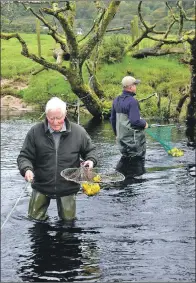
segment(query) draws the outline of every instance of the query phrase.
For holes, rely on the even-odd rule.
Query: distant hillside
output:
[[[33,33],[36,31],[35,18],[29,10],[26,11],[23,6],[24,5],[14,3],[4,4],[3,5],[1,1],[1,28],[2,32],[18,32]],[[142,8],[142,14],[145,20],[150,23],[157,23],[157,29],[164,29],[168,23],[168,10],[165,5],[164,1],[143,1]],[[77,1],[77,10],[76,17],[75,28],[80,30],[80,32],[85,33],[89,31],[92,25],[97,12],[94,1]],[[118,12],[108,28],[120,27],[124,27],[123,33],[130,33],[130,22],[137,13],[137,8],[139,1],[134,1],[128,0],[126,1],[121,1],[120,7]],[[183,4],[188,16],[194,15],[193,1],[188,1],[183,1]],[[32,6],[37,12],[40,7],[48,6],[46,4],[42,4],[38,5],[33,4]],[[41,33],[47,33],[46,27],[42,26]],[[104,1],[100,1],[103,9],[108,1]],[[55,20],[50,17],[50,21],[51,19],[54,26]],[[170,2],[173,7],[175,1],[169,1]],[[191,27],[191,25],[187,25],[187,29]],[[60,6],[64,5],[61,1]]]

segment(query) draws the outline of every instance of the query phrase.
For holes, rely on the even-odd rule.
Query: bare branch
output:
[[[189,96],[189,94],[184,95],[181,99],[180,99],[176,108],[176,112],[177,110],[179,114],[180,113],[183,105],[185,101]]]
[[[138,13],[140,20],[144,27],[145,27],[146,31],[151,32],[149,31],[153,31],[153,29],[156,25],[156,24],[149,26],[147,24],[144,20],[142,16],[141,9],[142,1],[140,1],[138,7]]]
[[[189,65],[191,64],[191,60],[186,60],[182,58],[182,59],[179,60],[181,63]]]
[[[76,37],[73,30],[71,25],[69,23],[65,16],[63,15],[62,10],[63,9],[59,9],[62,11],[60,13],[58,8],[57,12],[56,10],[55,12],[54,9],[48,8],[43,8],[42,11],[47,14],[50,15],[54,16],[60,23],[64,31],[65,31],[66,39],[67,44],[70,51],[70,55],[72,55],[75,57],[77,57],[78,53],[78,46],[77,42]],[[67,7],[66,9],[63,10],[67,10]]]
[[[178,35],[181,36],[182,34],[184,19],[184,15],[182,9],[182,7],[180,5],[180,1],[177,2],[177,7],[180,9],[179,14],[179,30]]]
[[[140,20],[143,25],[145,29],[146,30],[143,30],[141,35],[132,43],[129,47],[125,48],[125,52],[124,52],[125,54],[130,51],[134,49],[134,47],[138,45],[143,39],[148,37],[148,33],[161,34],[159,35],[164,34],[165,36],[165,32],[161,31],[158,31],[154,30],[154,29],[156,25],[156,24],[149,26],[147,24],[144,20],[142,15],[141,10],[142,1],[140,1],[138,7],[138,13]],[[161,45],[163,44],[161,43],[160,43]]]
[[[105,10],[104,10],[100,13],[99,14],[96,20],[94,20],[94,24],[93,25],[89,31],[83,38],[79,40],[79,42],[83,41],[86,37],[87,38],[88,35],[97,29],[100,22],[103,17],[103,16],[105,12]],[[93,1],[97,3],[95,4],[98,4],[98,1]]]
[[[182,43],[188,40],[185,40],[187,39],[182,38],[178,40],[173,40],[165,39],[161,39],[157,38],[147,35],[146,37],[155,41],[161,42],[159,41],[161,41],[166,44],[177,44]]]
[[[49,71],[48,70],[48,69],[44,67],[41,67],[39,70],[32,72],[32,75],[36,75],[41,72],[45,70]]]
[[[91,62],[86,62],[86,66],[90,77],[89,82],[89,84],[91,88],[96,94],[100,99],[104,98],[104,92],[101,87],[100,83],[99,83],[95,74],[95,72],[91,66]]]
[[[106,30],[106,32],[110,32],[119,31],[125,29],[124,27],[117,27],[119,28],[114,28]]]
[[[191,18],[187,17],[186,13],[183,8],[182,4],[179,0],[177,4],[177,5],[179,8],[185,20],[186,19],[188,21],[195,21],[196,20],[196,16],[195,18]]]
[[[80,42],[86,38],[90,33],[92,33],[93,30],[95,30],[95,28],[100,21],[100,20],[105,12],[105,9],[101,15],[101,18],[100,16],[98,21],[94,21],[94,23],[92,27],[88,33],[81,39],[77,42]],[[124,27],[117,27],[119,28],[114,28],[106,30],[106,32],[112,32],[119,31],[125,29]]]
[[[49,31],[49,34],[53,37],[56,42],[60,44],[62,49],[63,49],[65,44],[66,44],[66,42],[65,38],[64,38],[57,32],[57,28],[56,27],[52,27],[52,25],[47,21],[46,20],[43,15],[41,10],[40,8],[41,13],[40,14],[42,15],[40,15],[33,10],[29,5],[28,9],[23,2],[23,5],[26,10],[30,10],[33,15],[41,21],[42,21],[43,24],[47,27],[48,27]]]
[[[55,70],[59,72],[65,76],[66,76],[67,71],[66,67],[60,67],[56,64],[54,64],[45,60],[43,57],[39,57],[34,54],[29,53],[29,51],[26,43],[21,37],[18,33],[9,34],[5,34],[1,33],[0,35],[0,39],[1,38],[5,40],[10,40],[8,39],[16,38],[20,43],[22,47],[22,49],[21,54],[26,57],[43,66],[47,69],[47,68]]]
[[[154,97],[152,96],[158,97],[157,93],[154,93],[145,98],[139,100],[137,101],[142,102],[149,99],[149,98]]]
[[[162,56],[170,54],[184,54],[184,49],[180,48],[167,48],[161,49],[159,45],[158,45],[153,48],[145,48],[133,54],[132,55],[133,58],[141,59],[145,57],[156,56],[156,57],[161,56]]]
[[[80,50],[80,54],[81,60],[82,58],[81,64],[84,62],[96,45],[98,43],[101,41],[106,30],[108,24],[115,15],[119,6],[121,1],[111,0],[111,1],[108,8],[102,13],[100,19],[99,17],[97,28],[93,30],[94,34],[84,43]]]
[[[166,4],[166,5],[170,11],[171,14],[175,22],[179,22],[179,19],[175,17],[175,16],[171,7],[168,3],[167,1]]]

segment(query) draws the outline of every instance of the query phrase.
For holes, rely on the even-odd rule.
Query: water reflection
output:
[[[96,250],[96,246],[94,242],[83,242],[81,235],[84,231],[80,228],[75,228],[74,223],[70,226],[61,225],[49,226],[51,224],[35,222],[31,228],[29,228],[28,232],[30,239],[30,251],[29,255],[26,259],[25,262],[20,259],[20,266],[23,261],[23,264],[17,272],[23,281],[32,282],[43,282],[50,281],[54,282],[58,281],[67,282],[72,282],[81,276],[82,276],[83,280],[88,280],[88,277],[93,278],[99,276],[99,269],[96,264],[94,269],[93,266],[93,262],[91,262],[90,257]],[[91,270],[87,268],[91,265]]]

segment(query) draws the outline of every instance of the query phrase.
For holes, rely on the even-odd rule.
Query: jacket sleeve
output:
[[[87,130],[83,129],[83,134],[81,150],[81,155],[82,159],[87,160],[89,160],[93,161],[94,165],[95,166],[96,166],[98,161],[97,158],[97,154],[96,147],[92,142],[92,141],[90,137],[86,131]]]
[[[33,135],[33,129],[31,129],[27,134],[25,139],[21,150],[19,155],[18,156],[17,160],[18,168],[20,172],[21,175],[24,176],[26,171],[28,170],[32,170],[33,172],[33,168],[35,163],[35,145]]]
[[[145,128],[146,122],[145,120],[140,118],[139,104],[137,100],[136,99],[132,99],[130,109],[129,107],[129,112],[128,114],[130,123],[132,124],[130,125],[134,127]]]
[[[114,134],[116,135],[116,112],[114,107],[114,103],[113,103],[111,111],[111,115],[110,120]]]

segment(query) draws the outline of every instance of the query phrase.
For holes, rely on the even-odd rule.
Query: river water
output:
[[[195,282],[195,178],[189,175],[186,168],[188,164],[195,162],[195,151],[187,147],[184,127],[174,127],[172,131],[172,141],[175,146],[184,150],[184,156],[176,158],[169,156],[161,145],[147,136],[146,173],[128,182],[104,187],[97,196],[89,197],[80,192],[77,196],[77,218],[74,223],[62,224],[57,217],[56,201],[52,201],[48,211],[50,218],[46,223],[36,223],[27,219],[27,211],[30,192],[18,171],[16,163],[16,159],[27,132],[36,121],[28,118],[2,120],[1,129],[1,158],[2,162],[1,185],[1,220],[4,225],[1,232],[1,282],[128,282],[132,281],[147,282],[173,282],[180,281]],[[104,122],[97,124],[92,121],[88,123],[82,122],[99,149],[100,168],[114,168],[120,157],[109,122]],[[9,219],[5,221],[16,202],[18,202]]]

